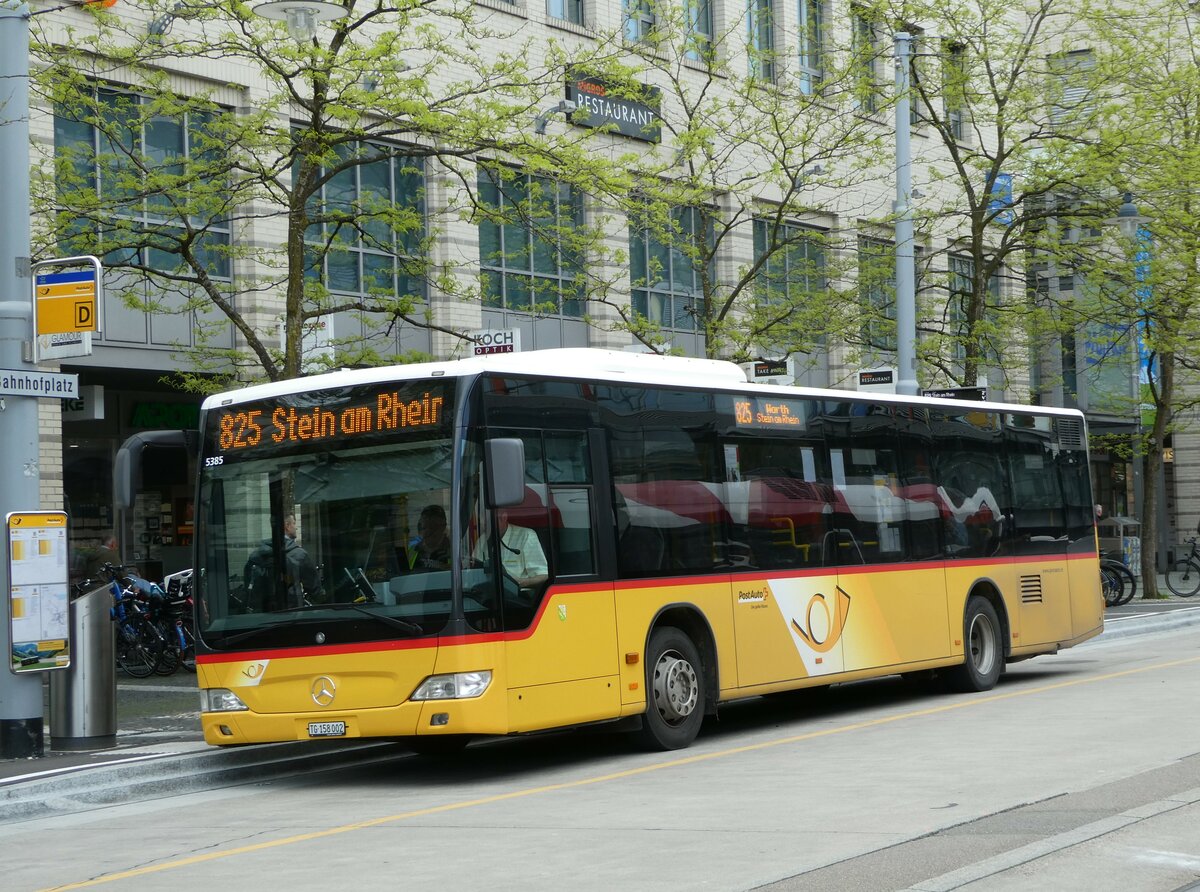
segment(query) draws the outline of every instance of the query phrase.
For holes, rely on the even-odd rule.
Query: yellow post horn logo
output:
[[[824,593],[815,593],[808,603],[803,627],[794,617],[791,622],[794,628],[812,650],[817,653],[827,653],[838,643],[847,621],[851,598],[839,585],[835,590],[832,608]],[[826,622],[824,627],[826,631],[824,637],[813,627],[814,611],[817,607],[824,612]]]

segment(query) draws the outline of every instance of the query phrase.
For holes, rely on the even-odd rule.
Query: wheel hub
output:
[[[660,659],[655,670],[653,690],[655,705],[662,716],[668,723],[676,723],[685,719],[694,712],[698,704],[699,684],[695,669],[688,661],[680,658],[678,654],[666,653]]]
[[[976,616],[971,624],[969,643],[972,662],[978,672],[984,675],[990,672],[996,657],[997,646],[995,632],[991,625],[984,617]]]

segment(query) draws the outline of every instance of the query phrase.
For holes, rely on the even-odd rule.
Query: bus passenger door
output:
[[[826,570],[829,508],[825,450],[821,441],[814,437],[777,438],[761,436],[730,437],[723,446],[727,480],[725,486],[731,529],[730,553],[735,559],[731,593],[736,641],[738,684],[741,688],[813,678],[842,671],[841,630],[846,618],[846,600],[838,588],[836,573]]]
[[[832,477],[832,522],[840,594],[846,606],[843,640],[845,671],[872,670],[884,671],[946,656],[950,648],[946,617],[945,568],[939,537],[939,510],[934,500],[931,439],[927,418],[913,408],[860,402],[829,402],[824,417]]]
[[[612,531],[598,520],[612,513],[606,497],[595,485],[597,462],[603,461],[604,440],[585,431],[503,431],[504,436],[520,436],[526,447],[526,499],[519,508],[508,510],[508,521],[529,530],[519,542],[510,533],[497,539],[501,566],[527,561],[529,549],[542,549],[549,576],[544,585],[513,585],[506,577],[503,608],[511,731],[524,731],[615,717],[620,707],[617,677],[617,649],[612,578],[603,573],[598,555],[611,548]]]

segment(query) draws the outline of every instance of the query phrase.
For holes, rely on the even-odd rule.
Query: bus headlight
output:
[[[424,680],[413,693],[410,699],[419,701],[428,700],[465,699],[480,697],[490,685],[492,673],[489,669],[480,671],[446,674],[431,676]]]
[[[219,689],[201,689],[201,712],[247,711],[249,707],[231,690],[217,688]]]

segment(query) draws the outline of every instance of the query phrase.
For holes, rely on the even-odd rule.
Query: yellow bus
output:
[[[198,662],[205,739],[215,745],[320,738],[405,738],[418,750],[450,750],[482,735],[511,735],[597,723],[626,725],[654,749],[685,748],[722,703],[747,697],[892,674],[936,672],[953,690],[984,691],[994,687],[1006,663],[1065,648],[1101,633],[1103,616],[1084,418],[1073,410],[750,384],[733,363],[585,349],[563,349],[334,373],[214,395],[203,403],[196,535]]]

